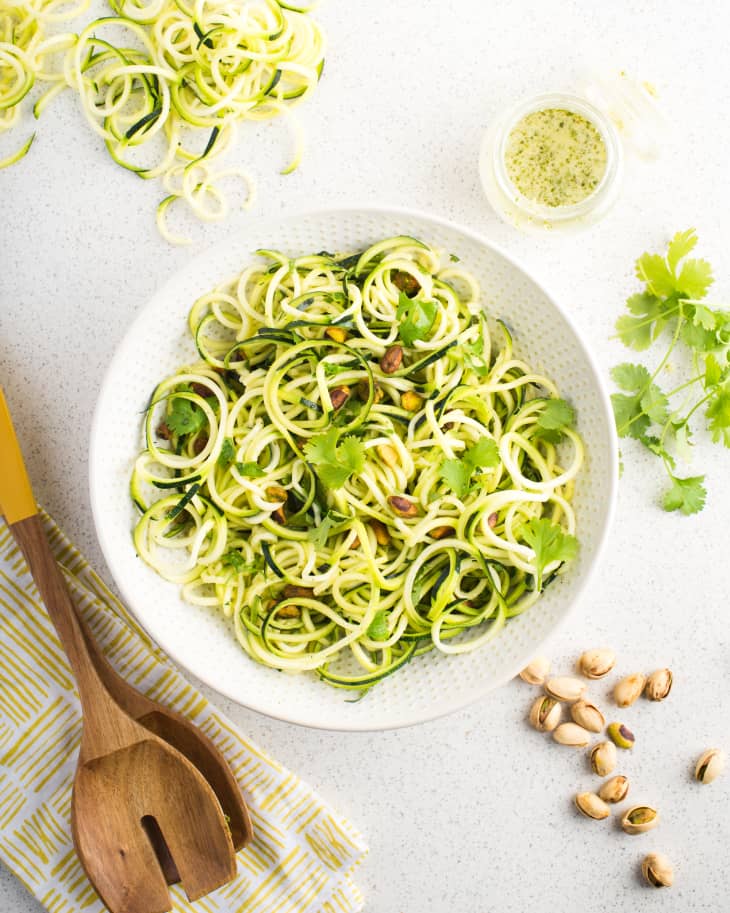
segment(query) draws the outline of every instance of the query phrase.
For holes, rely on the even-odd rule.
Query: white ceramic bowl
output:
[[[461,708],[515,676],[574,607],[599,557],[611,518],[617,482],[617,447],[610,404],[596,364],[564,311],[524,269],[480,236],[445,221],[411,211],[372,209],[319,211],[257,224],[192,261],[160,290],[136,318],[111,363],[98,400],[92,431],[90,458],[91,501],[100,544],[120,592],[138,621],[170,657],[210,686],[243,705],[280,719],[310,726],[343,730],[386,729],[418,723]],[[136,515],[128,494],[129,473],[142,443],[142,415],[152,389],[161,378],[197,356],[185,322],[190,306],[200,294],[242,270],[257,247],[278,248],[296,255],[318,250],[356,251],[384,237],[407,233],[461,257],[461,265],[479,277],[488,314],[505,319],[513,331],[516,353],[556,381],[562,394],[574,404],[588,457],[576,485],[575,505],[580,557],[528,612],[511,621],[496,639],[477,652],[461,656],[427,654],[382,682],[357,703],[348,702],[349,693],[331,688],[310,674],[288,675],[255,664],[242,651],[226,618],[182,602],[176,585],[163,581],[136,556],[131,535]]]

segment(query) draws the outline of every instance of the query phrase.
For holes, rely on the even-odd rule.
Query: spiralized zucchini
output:
[[[253,201],[253,182],[245,170],[221,167],[218,162],[236,140],[237,124],[283,116],[290,120],[296,139],[295,154],[283,174],[296,169],[302,154],[301,135],[289,109],[309,96],[317,85],[324,63],[324,37],[316,22],[296,5],[263,0],[109,0],[117,16],[97,20],[84,29],[66,63],[66,80],[78,91],[85,115],[94,130],[102,137],[113,160],[144,178],[162,177],[167,194],[157,211],[157,224],[163,236],[173,243],[189,243],[189,239],[172,234],[167,225],[168,208],[177,201],[185,202],[201,221],[224,220],[231,206],[221,183],[225,178],[237,178],[244,186],[243,207]]]
[[[48,30],[64,20],[72,19],[88,7],[89,0],[70,3],[66,0],[5,0],[0,7],[0,135],[20,123],[23,101],[37,82],[47,82],[52,84],[34,106],[34,115],[38,117],[48,100],[65,87],[64,76],[58,67],[50,65],[48,58],[67,51],[74,43],[76,36],[67,33],[49,35]],[[0,160],[0,168],[7,167],[21,160],[30,149],[35,133],[14,152]]]
[[[539,555],[525,539],[529,523],[544,521],[548,531],[571,539],[576,526],[571,500],[584,449],[577,432],[554,416],[571,412],[551,381],[514,355],[509,330],[500,324],[501,348],[492,340],[475,278],[417,239],[397,236],[350,257],[321,253],[293,258],[275,251],[259,251],[264,260],[197,300],[188,321],[202,361],[180,369],[155,389],[145,421],[146,446],[135,463],[130,492],[142,514],[133,533],[138,554],[162,576],[181,585],[184,600],[231,617],[239,643],[253,660],[292,673],[311,669],[336,687],[365,690],[418,655],[432,649],[454,654],[473,650],[493,638],[510,618],[529,608],[562,565],[559,559],[538,566]]]

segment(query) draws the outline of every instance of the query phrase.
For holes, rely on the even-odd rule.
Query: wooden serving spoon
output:
[[[172,906],[163,867],[153,847],[164,843],[189,899],[194,900],[230,881],[236,873],[235,852],[228,827],[216,794],[193,763],[162,739],[133,719],[111,696],[92,657],[64,579],[45,536],[5,400],[0,389],[0,507],[22,551],[75,674],[83,716],[82,737],[72,795],[72,834],[78,856],[89,878],[111,913],[166,913]]]

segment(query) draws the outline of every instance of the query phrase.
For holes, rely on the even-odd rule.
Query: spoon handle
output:
[[[0,506],[12,533],[22,552],[75,675],[84,718],[82,754],[88,760],[115,750],[138,739],[137,726],[120,709],[106,689],[92,660],[65,581],[52,553],[40,520],[22,455],[3,393],[0,388]]]

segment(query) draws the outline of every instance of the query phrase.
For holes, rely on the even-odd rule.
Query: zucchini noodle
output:
[[[133,535],[138,555],[165,578],[180,584],[184,600],[230,617],[241,648],[255,661],[290,673],[313,670],[332,686],[364,691],[420,654],[434,649],[451,655],[474,650],[496,636],[509,619],[526,610],[564,564],[555,559],[537,567],[538,555],[525,538],[526,527],[535,520],[567,537],[575,533],[572,490],[583,459],[583,444],[569,421],[548,424],[544,420],[556,402],[567,408],[553,382],[515,356],[508,328],[497,321],[498,346],[484,314],[477,280],[419,240],[403,236],[384,240],[353,256],[320,253],[292,258],[276,251],[258,251],[263,260],[200,298],[190,311],[189,326],[202,361],[179,369],[155,388],[145,418],[145,447],[136,460],[129,490],[141,514]]]
[[[69,4],[68,0],[9,0],[4,0],[0,9],[0,135],[14,127],[21,121],[22,103],[36,83],[45,82],[52,84],[34,106],[33,111],[36,119],[49,100],[65,87],[64,75],[58,68],[49,66],[48,59],[55,54],[67,52],[74,44],[77,36],[67,33],[48,35],[47,27],[75,17],[88,7],[89,0],[83,0]],[[34,133],[16,151],[0,160],[0,170],[19,161],[28,153],[34,138]]]
[[[234,144],[239,123],[283,116],[291,122],[296,147],[291,161],[282,171],[287,174],[297,166],[302,154],[301,134],[289,108],[307,98],[316,87],[324,66],[324,36],[304,6],[263,0],[109,0],[116,16],[96,20],[83,30],[66,62],[66,81],[78,91],[84,113],[92,128],[102,137],[114,162],[146,179],[161,177],[167,194],[157,209],[157,226],[165,238],[173,243],[190,243],[190,239],[172,233],[166,222],[171,204],[181,200],[202,221],[221,221],[230,212],[230,202],[221,182],[233,176],[242,184],[241,204],[245,209],[253,202],[253,183],[243,169],[222,167],[218,162]]]

